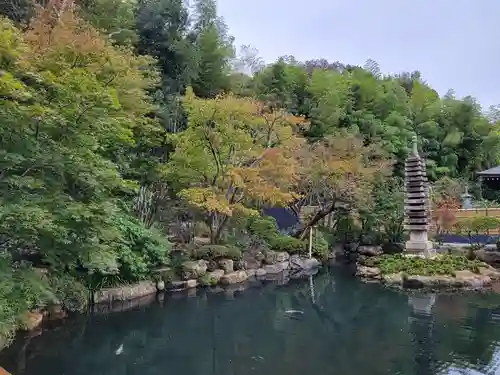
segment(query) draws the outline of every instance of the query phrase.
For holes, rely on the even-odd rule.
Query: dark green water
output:
[[[99,375],[169,375],[281,375],[300,374],[371,375],[392,374],[419,375],[442,374],[500,374],[500,296],[496,294],[428,295],[410,295],[359,282],[334,270],[315,277],[313,287],[308,280],[292,282],[285,286],[267,285],[248,289],[242,292],[210,293],[199,291],[196,297],[171,298],[126,312],[74,319],[55,329],[48,330],[30,340],[19,339],[16,344],[0,356],[0,364],[15,375]],[[301,310],[303,314],[287,315],[289,309]]]

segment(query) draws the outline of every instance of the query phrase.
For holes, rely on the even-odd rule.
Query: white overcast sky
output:
[[[471,95],[479,100],[484,109],[491,105],[500,103],[500,0],[307,0],[218,0],[219,14],[224,18],[237,45],[249,44],[258,49],[262,58],[268,63],[283,55],[294,55],[299,61],[323,57],[331,61],[363,65],[368,58],[377,61],[384,73],[419,70],[425,79],[442,95],[451,87],[459,97]]]

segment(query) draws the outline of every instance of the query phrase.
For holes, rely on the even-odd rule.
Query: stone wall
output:
[[[286,252],[267,251],[265,255],[259,252],[247,252],[241,261],[235,261],[228,259],[219,259],[215,261],[200,260],[196,261],[187,261],[182,264],[182,272],[176,279],[170,280],[171,273],[167,268],[158,273],[160,276],[156,282],[146,281],[131,285],[104,289],[94,292],[94,304],[111,306],[116,304],[141,298],[163,291],[178,292],[204,286],[209,287],[218,285],[223,286],[229,286],[255,280],[268,280],[292,278],[300,278],[312,272],[322,264],[316,259],[303,257],[296,255],[291,256]]]

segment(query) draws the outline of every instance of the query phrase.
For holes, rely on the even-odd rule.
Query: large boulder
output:
[[[320,266],[321,263],[316,259],[315,258],[311,258],[301,257],[298,255],[294,255],[290,257],[290,269],[295,270],[309,270]]]
[[[265,258],[265,256],[263,252],[257,249],[250,249],[244,252],[243,251],[243,255],[242,262],[244,262],[246,269],[257,269],[261,267],[263,262]]]
[[[289,260],[290,256],[287,252],[283,252],[273,251],[271,250],[266,253],[265,263],[269,265],[273,265],[279,263],[284,262]]]
[[[248,269],[246,260],[242,259],[241,259],[234,262],[234,270],[246,270]]]
[[[266,274],[277,274],[289,269],[290,264],[288,261],[284,261],[278,263],[265,265],[263,268],[266,272]]]
[[[41,312],[35,311],[31,311],[33,312],[27,312],[22,316],[21,320],[22,324],[21,323],[22,328],[29,331],[33,330],[37,328],[42,324],[43,319],[43,315]]]
[[[382,249],[384,254],[394,254],[401,253],[404,251],[405,247],[406,246],[402,243],[387,243],[383,245]]]
[[[383,254],[383,251],[381,246],[376,246],[360,245],[357,250],[357,251],[359,255],[372,256],[379,256]]]
[[[218,263],[214,260],[208,260],[207,263],[207,270],[208,272],[212,272],[218,269]]]
[[[257,268],[255,272],[255,276],[258,278],[266,276],[267,272],[265,268]]]
[[[373,279],[377,279],[380,278],[381,272],[379,268],[362,266],[361,265],[357,267],[356,272],[356,276],[363,278]]]
[[[230,273],[234,271],[234,264],[233,260],[229,259],[220,259],[218,262],[219,267],[226,273]]]
[[[206,286],[212,286],[217,284],[221,281],[220,280],[224,274],[224,270],[220,269],[210,272],[208,272],[203,276],[199,279],[201,285]]]
[[[114,301],[126,301],[156,293],[157,291],[156,283],[149,281],[142,281],[135,284],[129,285],[113,288],[107,288],[99,290],[94,293],[94,304],[105,303],[110,303]]]
[[[476,255],[478,259],[482,261],[495,267],[500,268],[500,252],[495,250],[484,249],[480,249],[475,252]]]
[[[207,262],[204,260],[201,260],[197,261],[187,261],[182,264],[182,278],[185,280],[196,279],[206,274],[207,270]]]
[[[490,266],[484,267],[479,267],[479,273],[482,275],[487,276],[491,278],[491,280],[500,280],[500,271],[499,271],[494,268]]]
[[[242,270],[238,271],[237,271],[230,273],[225,274],[221,277],[220,282],[223,285],[228,285],[240,283],[245,281],[249,278],[246,272]]]

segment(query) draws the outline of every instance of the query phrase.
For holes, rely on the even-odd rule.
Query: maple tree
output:
[[[359,138],[351,135],[344,135],[311,144],[304,144],[301,150],[295,157],[300,163],[299,171],[295,180],[294,189],[297,198],[290,202],[290,207],[298,217],[302,209],[306,205],[314,207],[314,211],[308,217],[303,227],[296,234],[300,239],[304,238],[309,228],[318,224],[323,218],[339,209],[352,210],[368,196],[371,185],[377,172],[383,172],[388,163],[376,153],[376,149],[364,146]]]
[[[189,89],[184,99],[184,106],[188,114],[188,127],[186,131],[175,136],[176,147],[168,166],[169,180],[179,188],[179,196],[185,199],[194,206],[207,213],[206,220],[211,232],[211,241],[215,243],[219,241],[222,231],[230,217],[237,213],[243,215],[258,215],[256,207],[263,204],[284,205],[295,199],[297,195],[290,189],[299,173],[299,164],[294,155],[302,146],[304,140],[296,136],[295,129],[302,120],[279,111],[270,111],[260,103],[251,99],[243,99],[228,95],[211,100],[196,98]]]
[[[457,222],[456,211],[460,208],[460,204],[459,200],[453,197],[448,196],[444,196],[434,202],[432,212],[432,221],[435,226],[435,230],[437,238],[438,238],[448,231],[453,229]]]
[[[134,56],[130,50],[114,47],[93,28],[78,18],[70,11],[63,11],[54,18],[51,8],[41,11],[23,33],[3,19],[0,25],[0,48],[2,52],[0,86],[1,93],[0,110],[1,174],[0,242],[3,250],[16,254],[23,248],[36,253],[44,263],[55,269],[86,270],[90,273],[118,274],[131,259],[144,261],[133,278],[147,273],[146,261],[141,251],[134,253],[133,242],[127,244],[130,226],[146,237],[154,238],[152,232],[141,231],[141,227],[130,214],[120,198],[134,195],[143,175],[154,173],[147,165],[143,149],[149,143],[153,143],[160,130],[145,116],[151,109],[146,90],[156,78],[149,58]],[[154,243],[162,243],[152,263],[163,258],[168,249],[163,242],[155,236]]]

